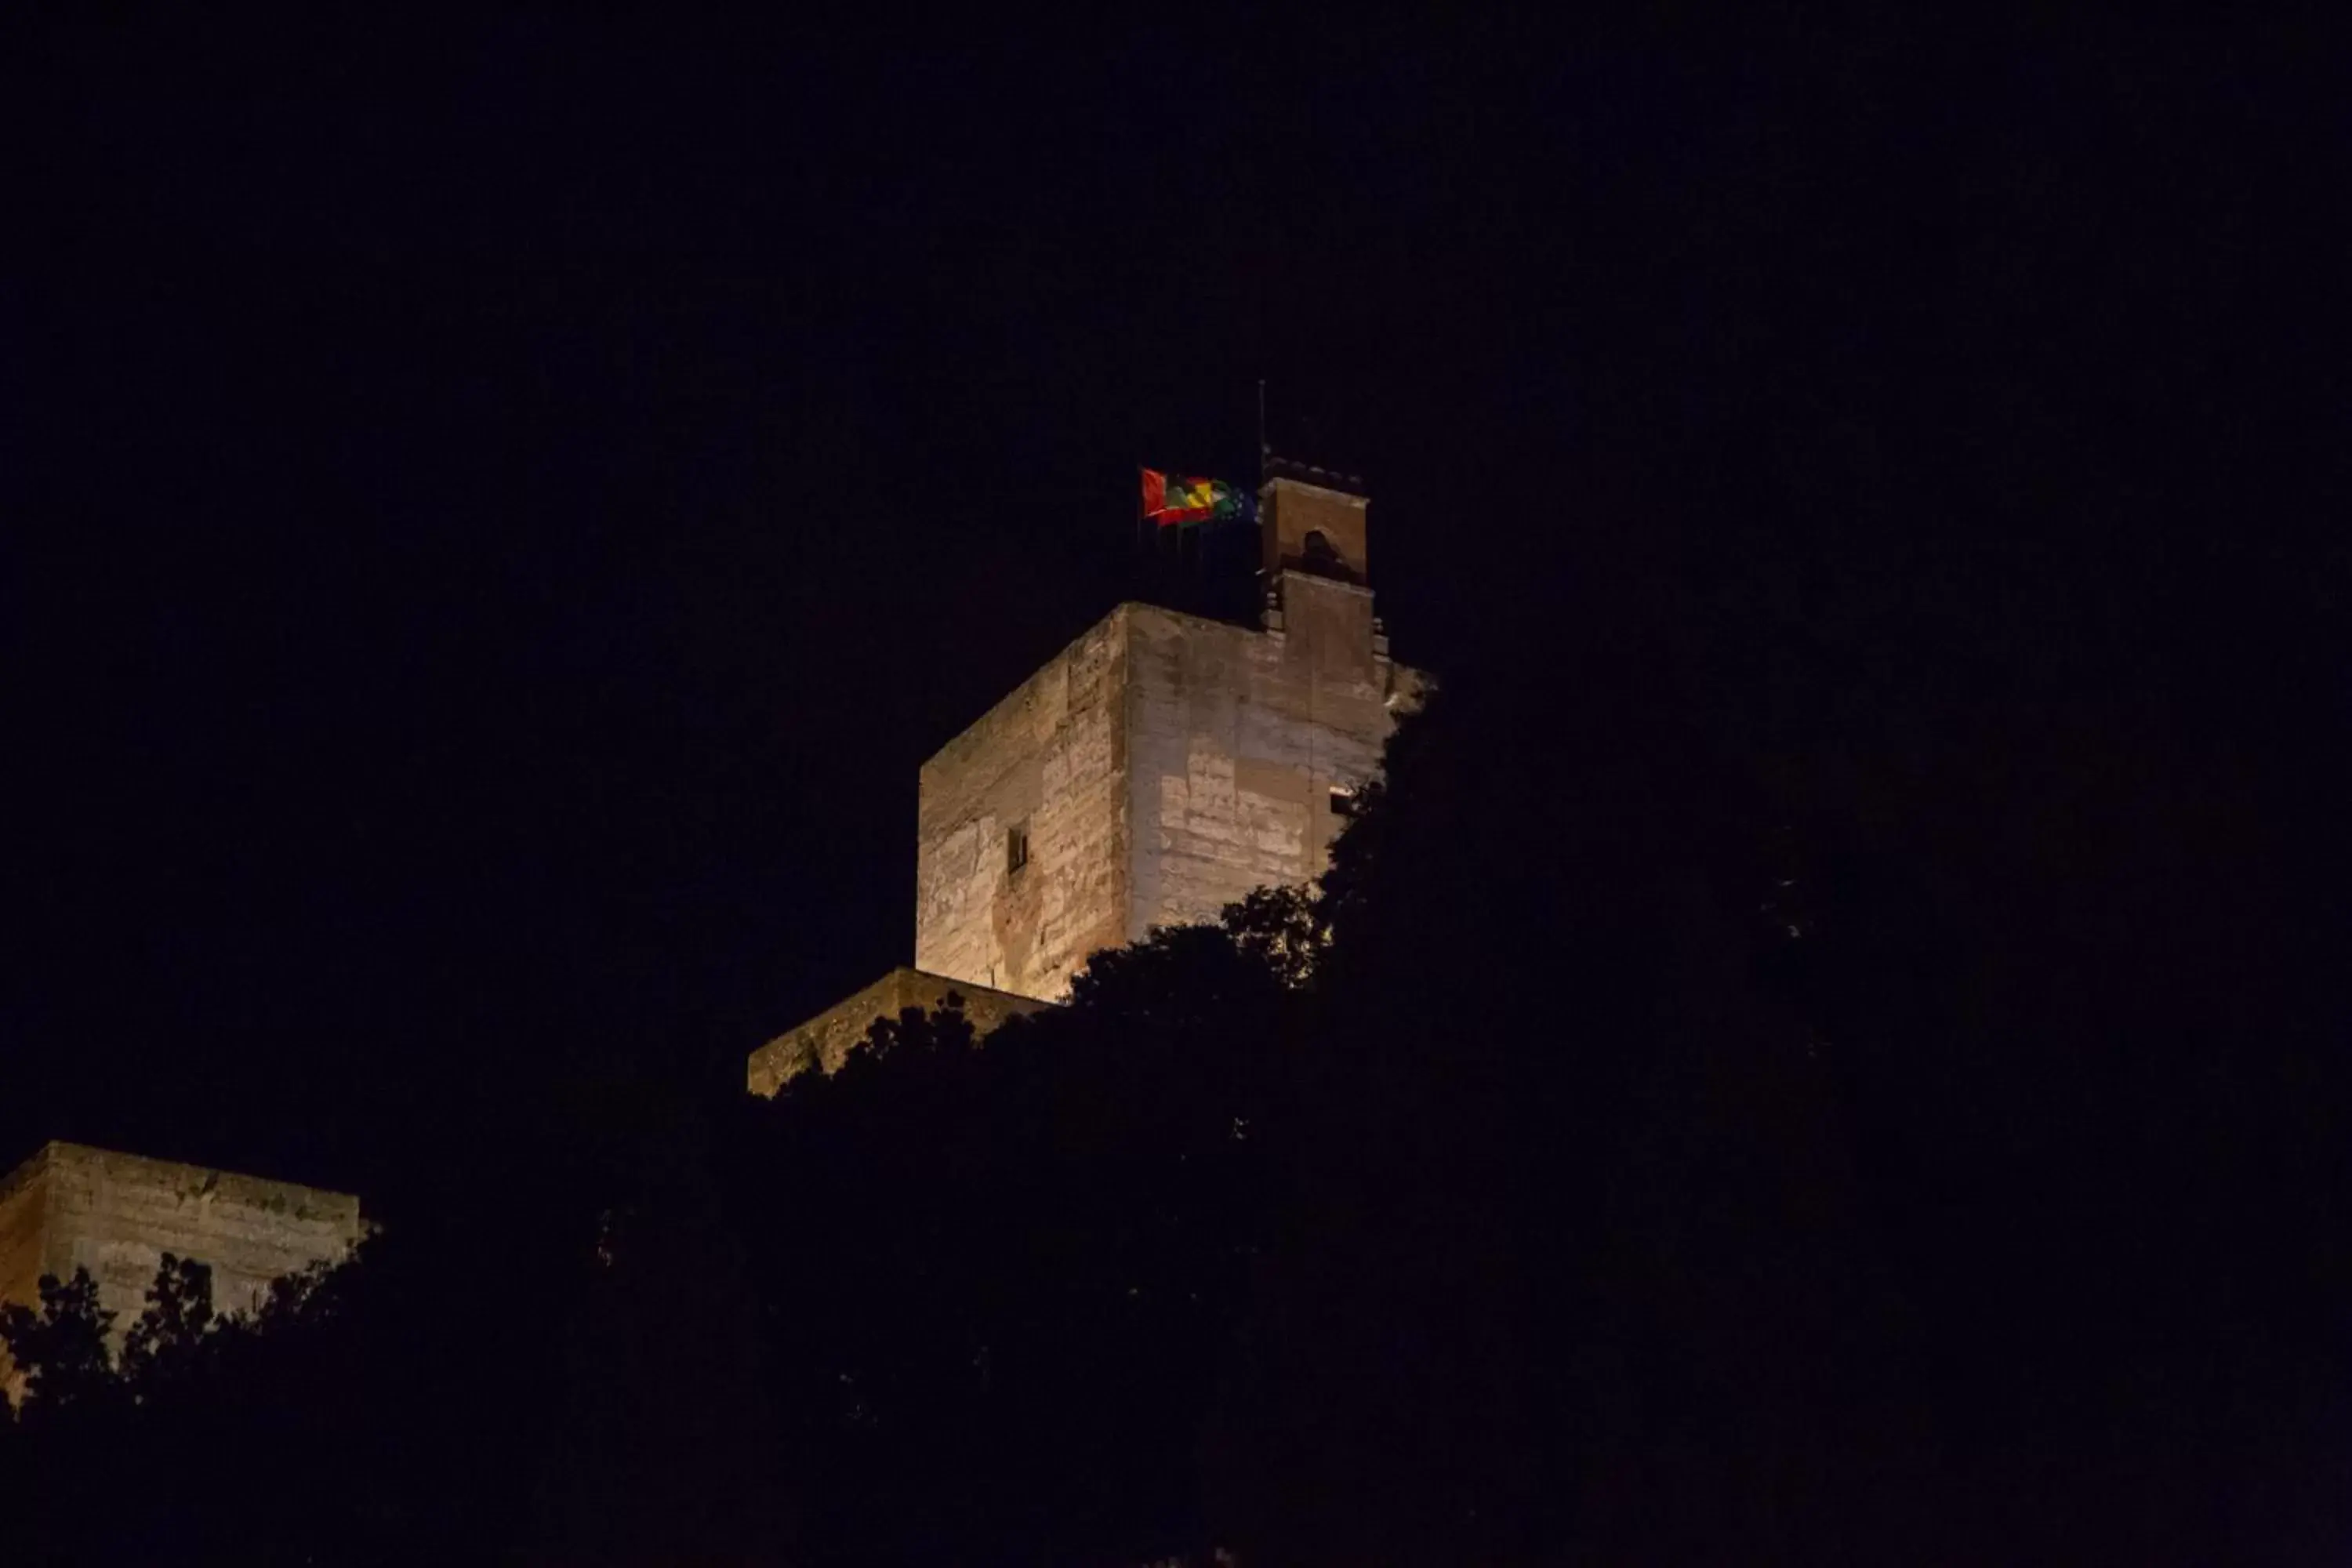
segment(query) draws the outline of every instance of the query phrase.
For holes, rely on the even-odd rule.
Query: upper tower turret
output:
[[[1265,571],[1269,583],[1287,569],[1369,586],[1367,517],[1368,500],[1360,479],[1269,456],[1260,494]]]

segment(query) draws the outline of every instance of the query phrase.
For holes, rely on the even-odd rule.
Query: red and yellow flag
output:
[[[1168,475],[1148,468],[1141,470],[1142,515],[1164,526],[1181,526],[1210,520],[1232,518],[1247,514],[1247,497],[1235,487],[1214,479]]]

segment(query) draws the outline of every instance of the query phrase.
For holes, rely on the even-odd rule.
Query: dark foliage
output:
[[[116,1315],[100,1307],[97,1285],[85,1269],[78,1269],[68,1281],[44,1275],[38,1281],[39,1310],[15,1304],[0,1306],[0,1342],[26,1384],[26,1405],[60,1413],[106,1402],[115,1391],[114,1367],[106,1337]]]
[[[205,1352],[206,1332],[215,1322],[209,1267],[196,1260],[179,1258],[166,1252],[146,1297],[147,1308],[125,1336],[121,1361],[121,1373],[132,1386],[157,1390],[184,1374],[190,1362]],[[309,1289],[313,1282],[309,1276],[292,1276],[273,1301],[292,1301],[291,1290]]]
[[[207,1270],[176,1258],[164,1262],[116,1365],[108,1355],[88,1275],[46,1292],[39,1322],[14,1313],[0,1330],[34,1378],[18,1421],[0,1427],[0,1486],[12,1547],[29,1562],[61,1564],[146,1562],[355,1564],[505,1561],[537,1471],[517,1434],[545,1428],[522,1320],[440,1289],[435,1270],[465,1256],[446,1242],[429,1248],[376,1239],[352,1263],[281,1279],[256,1315],[215,1318]]]
[[[752,1258],[797,1495],[808,1511],[808,1551],[815,1560],[1124,1562],[1201,1540],[1197,1443],[1266,1227],[1279,1151],[1292,1143],[1302,980],[1318,947],[1304,900],[1282,893],[1235,907],[1223,927],[1173,930],[1097,959],[1067,1010],[1005,1025],[978,1051],[959,1010],[883,1020],[835,1076],[795,1079],[772,1103],[746,1107],[730,1140],[726,1193]]]

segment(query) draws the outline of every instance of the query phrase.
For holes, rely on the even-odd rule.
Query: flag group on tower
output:
[[[1141,515],[1162,527],[1185,527],[1199,523],[1255,519],[1255,498],[1231,484],[1209,479],[1174,476],[1147,468],[1141,469]]]

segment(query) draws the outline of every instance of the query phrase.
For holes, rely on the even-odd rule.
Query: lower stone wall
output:
[[[258,1309],[274,1279],[320,1261],[340,1261],[365,1232],[358,1198],[348,1194],[63,1142],[51,1142],[0,1181],[0,1300],[37,1307],[37,1280],[44,1274],[65,1279],[85,1268],[98,1284],[101,1306],[113,1313],[116,1343],[137,1320],[165,1252],[211,1267],[214,1305],[220,1314]]]
[[[47,1268],[48,1174],[47,1149],[44,1150],[0,1180],[0,1303],[37,1305],[37,1280]]]
[[[963,1010],[978,1035],[984,1036],[1011,1016],[1036,1011],[1048,1004],[902,965],[838,1004],[751,1053],[747,1068],[747,1087],[753,1095],[772,1096],[784,1081],[804,1070],[835,1071],[877,1017],[896,1017],[907,1006],[936,1011],[951,991],[962,999]]]

